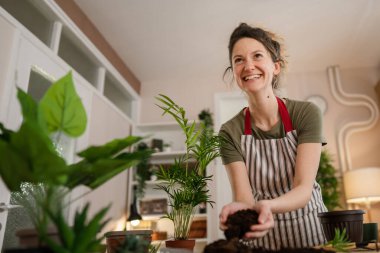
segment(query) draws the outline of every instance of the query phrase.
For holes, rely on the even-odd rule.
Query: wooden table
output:
[[[367,248],[358,248],[348,251],[351,252],[358,252],[365,253],[369,252],[367,253],[372,253],[376,252],[376,244],[374,243],[369,243],[371,244],[367,244],[369,245],[365,247]],[[378,243],[378,247],[380,250],[380,243]],[[378,252],[380,252],[379,250]]]

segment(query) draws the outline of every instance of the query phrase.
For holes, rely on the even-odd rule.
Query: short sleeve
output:
[[[219,136],[221,137],[223,142],[221,146],[220,150],[222,161],[224,165],[234,162],[239,161],[243,161],[244,163],[244,158],[241,150],[240,143],[240,136],[235,133],[227,126],[223,124],[219,132]]]
[[[298,144],[305,143],[322,143],[322,145],[326,145],[326,141],[323,135],[323,119],[322,114],[318,106],[308,101],[299,112],[299,117],[298,126],[296,126],[298,138]]]

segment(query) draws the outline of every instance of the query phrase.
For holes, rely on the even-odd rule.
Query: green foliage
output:
[[[206,128],[212,128],[214,123],[213,124],[212,113],[208,110],[210,109],[203,109],[198,115],[199,120],[203,121],[204,124]]]
[[[72,75],[70,71],[68,74],[57,81],[46,92],[39,104],[39,110],[49,132],[57,132],[59,131],[73,137],[78,137],[84,133],[87,123],[87,119],[85,110],[80,98],[76,93],[72,79]]]
[[[57,227],[61,243],[57,243],[51,239],[46,235],[42,234],[42,237],[47,244],[54,252],[61,253],[76,253],[93,252],[98,249],[103,237],[97,239],[97,235],[108,221],[103,221],[105,215],[109,208],[110,207],[103,208],[98,212],[88,221],[88,217],[89,204],[86,204],[82,211],[77,211],[74,220],[74,225],[71,227],[67,224],[61,211],[54,212],[48,206],[44,209],[55,226]]]
[[[335,177],[336,169],[333,167],[331,155],[325,150],[322,150],[320,160],[319,167],[316,179],[316,181],[320,184],[322,193],[323,200],[328,210],[333,210],[338,207],[340,207],[339,198],[339,182],[336,176]]]
[[[116,253],[146,253],[147,251],[150,247],[148,244],[148,242],[141,236],[131,235],[127,235],[125,241],[120,246],[117,250]]]
[[[78,137],[85,131],[87,119],[84,107],[74,88],[71,72],[51,85],[39,103],[22,90],[18,88],[18,96],[23,116],[23,121],[18,131],[7,130],[0,122],[0,176],[5,184],[12,193],[15,203],[23,206],[27,211],[42,241],[47,243],[55,252],[61,253],[66,252],[89,253],[100,245],[100,240],[96,239],[97,233],[104,227],[105,221],[102,221],[108,208],[103,209],[88,221],[88,205],[80,212],[76,213],[74,227],[69,227],[66,222],[63,213],[68,204],[67,196],[73,188],[82,185],[95,189],[113,177],[126,169],[137,165],[140,161],[148,158],[152,153],[146,150],[133,152],[129,152],[131,146],[138,143],[142,138],[133,136],[113,140],[101,146],[93,146],[76,154],[83,159],[76,163],[68,165],[56,150],[50,136],[58,131],[58,142],[61,132],[71,137]],[[56,245],[46,235],[49,222],[57,228],[61,241],[61,245]]]
[[[164,111],[163,114],[170,114],[176,121],[181,128],[185,135],[185,141],[186,149],[184,155],[176,159],[174,163],[168,169],[161,167],[157,175],[158,179],[164,182],[156,187],[166,192],[169,198],[169,204],[171,207],[171,211],[167,213],[165,217],[173,221],[174,225],[174,239],[187,239],[192,219],[196,206],[202,203],[213,203],[210,199],[209,191],[207,188],[207,182],[211,180],[212,176],[207,176],[206,173],[207,166],[216,158],[220,155],[219,151],[221,140],[219,136],[212,134],[206,130],[206,126],[202,123],[198,127],[195,122],[190,123],[186,116],[185,110],[179,106],[167,96],[161,94],[156,98],[160,103],[159,107]],[[190,167],[190,163],[195,165]]]
[[[346,228],[343,228],[343,230],[341,232],[339,228],[335,228],[335,232],[333,240],[330,241],[324,246],[331,247],[336,250],[334,251],[343,252],[348,252],[348,249],[350,249],[352,245],[353,244],[349,241],[348,236],[346,233]]]
[[[159,251],[161,244],[161,243],[154,245],[150,244],[149,247],[149,253],[155,253],[159,252]]]
[[[150,179],[153,173],[150,169],[149,159],[143,159],[136,167],[136,177],[137,183],[136,196],[140,198],[142,198],[143,197],[145,193],[146,181]],[[137,147],[138,152],[139,151],[146,151],[150,150],[148,147],[146,143],[141,142]]]

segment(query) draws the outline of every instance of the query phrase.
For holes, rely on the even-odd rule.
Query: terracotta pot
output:
[[[144,240],[148,241],[148,245],[151,243],[152,239],[152,230],[133,230],[129,231],[113,231],[105,233],[107,249],[107,253],[115,253],[119,247],[123,244],[125,240],[127,235],[131,235],[142,236]],[[148,252],[148,248],[147,246],[146,252]]]
[[[192,252],[194,252],[193,251],[195,244],[195,240],[191,239],[192,240],[169,240],[165,241],[167,249],[168,248],[175,248],[186,249]]]
[[[359,243],[363,241],[363,214],[366,212],[362,210],[344,210],[342,211],[334,211],[319,213],[318,216],[320,219],[325,237],[327,241],[333,240],[335,233],[335,229],[338,228],[342,232],[345,227],[348,238],[351,242]]]

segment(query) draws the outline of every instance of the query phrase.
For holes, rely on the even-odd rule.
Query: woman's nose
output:
[[[244,66],[244,70],[253,70],[255,68],[254,63],[252,60],[249,59],[245,61]]]

